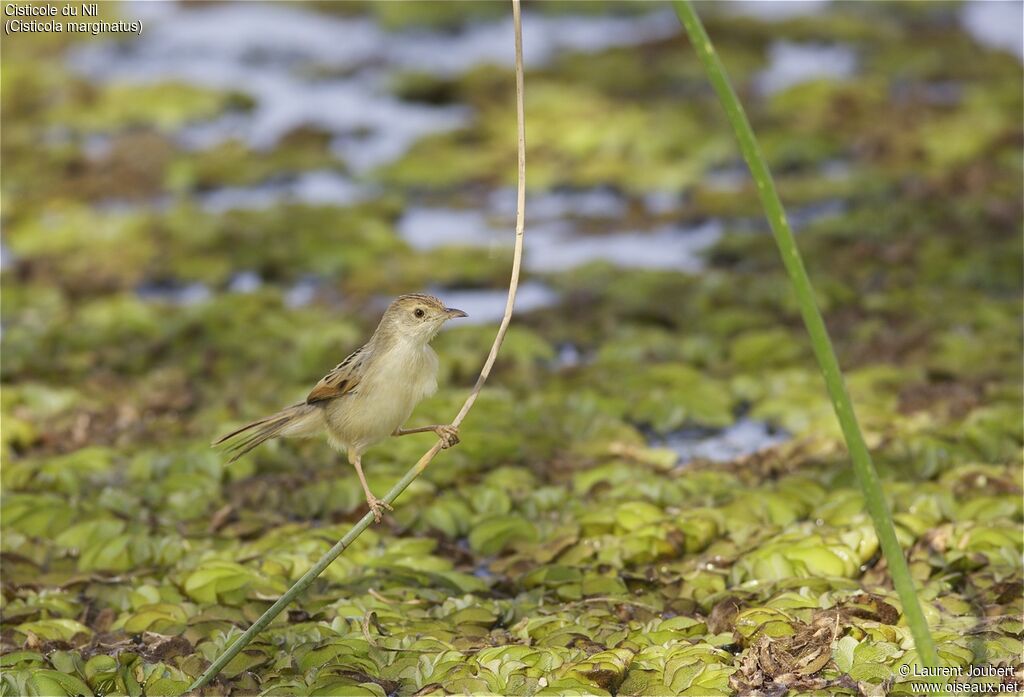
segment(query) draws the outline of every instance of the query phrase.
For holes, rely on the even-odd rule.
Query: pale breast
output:
[[[436,391],[438,363],[437,355],[428,347],[416,347],[406,351],[399,347],[373,363],[354,392],[341,398],[333,400],[325,406],[325,414],[331,443],[340,449],[353,449],[359,452],[390,435],[407,421],[416,405],[423,399]]]

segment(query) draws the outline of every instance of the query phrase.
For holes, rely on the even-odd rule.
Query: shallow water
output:
[[[827,160],[820,165],[819,172],[823,178],[833,181],[842,181],[850,178],[852,171],[852,166],[849,160],[841,158],[836,158]]]
[[[507,289],[435,289],[431,291],[443,298],[448,306],[459,308],[468,314],[467,318],[459,320],[460,324],[487,324],[500,321],[503,316],[507,298]],[[516,313],[521,315],[557,304],[559,297],[557,293],[546,285],[536,281],[526,281],[518,286],[515,308]]]
[[[501,246],[512,244],[511,230],[500,230],[491,224],[485,215],[478,210],[470,209],[410,207],[398,222],[398,232],[409,245],[418,250],[428,250],[446,246],[469,246],[478,247]]]
[[[839,44],[796,43],[787,41],[774,42],[769,51],[769,64],[755,79],[756,90],[763,95],[769,96],[801,83],[819,79],[844,80],[853,76],[857,68],[857,55],[851,47]]]
[[[574,368],[580,365],[584,362],[584,358],[578,346],[572,343],[563,343],[558,347],[558,351],[556,359],[556,367],[565,369]]]
[[[845,201],[838,199],[827,199],[802,206],[792,208],[786,213],[793,231],[800,231],[820,221],[838,217],[845,213],[848,207]]]
[[[197,195],[201,207],[208,212],[215,213],[238,209],[261,210],[271,208],[280,204],[297,204],[347,206],[370,198],[375,194],[371,190],[336,172],[325,170],[318,170],[303,173],[294,178],[282,181],[265,183],[249,187],[227,187]]]
[[[143,283],[135,289],[136,296],[143,301],[181,307],[189,307],[202,304],[214,298],[215,292],[209,285],[199,282],[159,281]],[[323,284],[322,280],[314,277],[304,277],[290,286],[282,288],[283,301],[288,308],[297,308],[307,306],[314,301]],[[227,283],[226,291],[230,293],[246,294],[258,291],[265,285],[262,277],[252,270],[237,272]]]
[[[620,218],[628,212],[628,201],[620,194],[610,188],[594,188],[577,190],[555,190],[528,194],[527,221],[538,221],[572,217],[583,218]],[[516,212],[516,191],[511,188],[503,188],[494,191],[488,198],[489,209],[497,216],[512,220]]]
[[[655,190],[645,194],[643,198],[646,211],[652,215],[657,216],[665,215],[679,210],[682,205],[682,197],[679,191]]]
[[[684,429],[671,434],[661,441],[654,444],[672,449],[680,455],[680,463],[686,463],[696,459],[709,460],[715,462],[727,462],[785,442],[790,439],[789,434],[766,423],[743,418],[727,428],[719,430],[699,429]]]
[[[765,21],[781,21],[789,19],[823,14],[830,4],[832,0],[733,0],[732,2],[716,3],[715,7],[717,11],[759,19]]]
[[[136,295],[141,299],[151,302],[183,307],[194,306],[208,301],[212,296],[211,289],[206,284],[198,282],[185,283],[167,282],[153,282],[143,284],[136,289]]]
[[[531,243],[526,252],[525,264],[528,269],[539,272],[553,272],[566,270],[596,261],[606,262],[622,268],[638,268],[698,272],[705,267],[703,254],[722,236],[722,224],[715,219],[694,226],[666,225],[651,231],[627,231],[613,234],[591,235],[577,234],[565,226],[533,226]]]
[[[307,277],[299,280],[284,292],[284,301],[286,306],[290,308],[297,308],[307,306],[313,302],[322,284],[318,279],[311,277]]]
[[[1024,62],[1024,3],[1017,1],[983,0],[972,0],[963,4],[960,14],[961,26],[977,41],[986,47],[1008,51]]]
[[[630,230],[608,234],[585,234],[585,225],[565,218],[554,217],[529,226],[530,242],[525,251],[524,265],[526,269],[538,272],[562,271],[597,261],[604,261],[623,268],[641,268],[698,272],[704,267],[703,253],[719,239],[722,233],[722,223],[715,219],[696,225],[667,224],[650,231]],[[403,238],[416,249],[427,250],[445,246],[470,246],[493,249],[513,244],[512,227],[500,228],[478,210],[443,208],[412,208],[399,222],[398,229]],[[564,215],[573,209],[560,203],[540,207],[543,215]],[[534,220],[534,202],[531,196],[528,201],[528,219]],[[611,208],[602,203],[603,210]]]
[[[702,178],[700,186],[711,191],[725,193],[735,193],[740,191],[748,185],[752,184],[752,179],[746,164],[740,160],[708,170]]]
[[[967,0],[961,4],[959,15],[960,25],[980,44],[991,49],[1008,51],[1024,62],[1024,4],[1017,0]],[[833,0],[734,0],[713,4],[716,12],[748,17],[770,22],[823,15],[828,10]]]
[[[260,289],[263,284],[263,279],[258,273],[251,271],[242,271],[233,276],[229,282],[228,287],[229,292],[245,294],[251,293]]]

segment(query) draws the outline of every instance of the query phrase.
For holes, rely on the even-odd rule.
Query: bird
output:
[[[459,443],[457,426],[438,424],[408,429],[401,428],[419,402],[436,391],[439,360],[429,343],[448,320],[469,316],[461,310],[447,307],[438,297],[420,293],[400,295],[388,306],[371,338],[326,374],[310,391],[305,400],[247,424],[213,441],[212,446],[230,452],[229,464],[270,439],[292,437],[313,437],[324,432],[331,447],[346,454],[357,473],[370,510],[379,523],[384,508],[391,510],[390,505],[373,495],[367,483],[362,466],[362,455],[371,446],[390,436],[400,436],[433,431],[439,438],[443,449]]]

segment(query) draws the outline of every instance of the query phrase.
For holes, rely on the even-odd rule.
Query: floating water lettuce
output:
[[[567,52],[533,65],[527,77],[529,181],[527,240],[568,224],[579,238],[720,220],[723,232],[699,273],[621,268],[603,262],[531,278],[555,290],[556,305],[537,312],[518,312],[489,384],[462,430],[463,444],[436,459],[381,525],[366,533],[231,665],[218,689],[248,694],[732,694],[743,690],[816,694],[912,693],[898,666],[918,662],[853,479],[772,242],[757,220],[756,191],[745,177],[688,46],[672,38],[588,54]],[[229,113],[244,119],[250,105],[228,93],[189,86],[85,86],[61,54],[68,35],[4,43],[2,468],[4,581],[0,694],[177,694],[362,514],[363,499],[350,465],[320,440],[284,442],[228,467],[206,446],[215,432],[296,399],[372,330],[378,296],[425,289],[495,289],[507,283],[507,253],[458,247],[415,251],[400,237],[397,222],[416,205],[493,210],[494,188],[513,175],[509,72],[499,65],[395,83],[399,97],[474,110],[462,130],[425,137],[383,170],[357,179],[334,151],[331,135],[313,126],[297,129],[266,150],[232,139],[205,149],[184,149],[170,131]],[[749,112],[800,226],[800,243],[876,459],[941,658],[947,665],[1020,665],[1022,625],[1019,196],[1020,61],[976,45],[956,24],[956,11],[891,5],[845,8],[773,23],[725,14],[707,21],[738,85],[750,89]],[[760,101],[752,89],[772,42],[821,40],[847,41],[858,54],[859,73],[848,81],[808,81]],[[663,440],[678,429],[726,428],[741,418],[764,420],[793,435],[784,445],[728,462],[680,462]],[[410,418],[417,425],[449,420],[478,373],[493,328],[483,325],[440,334],[441,389]],[[352,179],[367,198],[337,206],[285,204],[221,212],[207,203],[223,187],[273,190],[317,170]],[[328,7],[333,12],[384,17],[414,49],[417,26],[474,27],[443,4]],[[431,440],[428,434],[385,443],[366,470],[376,491],[391,485]],[[557,184],[574,204],[562,218],[540,206]],[[592,215],[583,203],[595,192],[618,201],[615,215]],[[311,64],[325,88],[352,76]],[[505,16],[488,2],[469,12]]]

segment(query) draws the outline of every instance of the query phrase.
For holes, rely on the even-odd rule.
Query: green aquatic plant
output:
[[[755,181],[759,195],[795,293],[814,353],[820,367],[859,482],[895,587],[898,593],[921,660],[927,667],[938,666],[936,648],[918,598],[912,577],[894,527],[883,489],[858,423],[833,347],[784,209],[755,135],[721,61],[693,5],[687,0],[675,0],[675,9],[735,132],[741,151]]]

